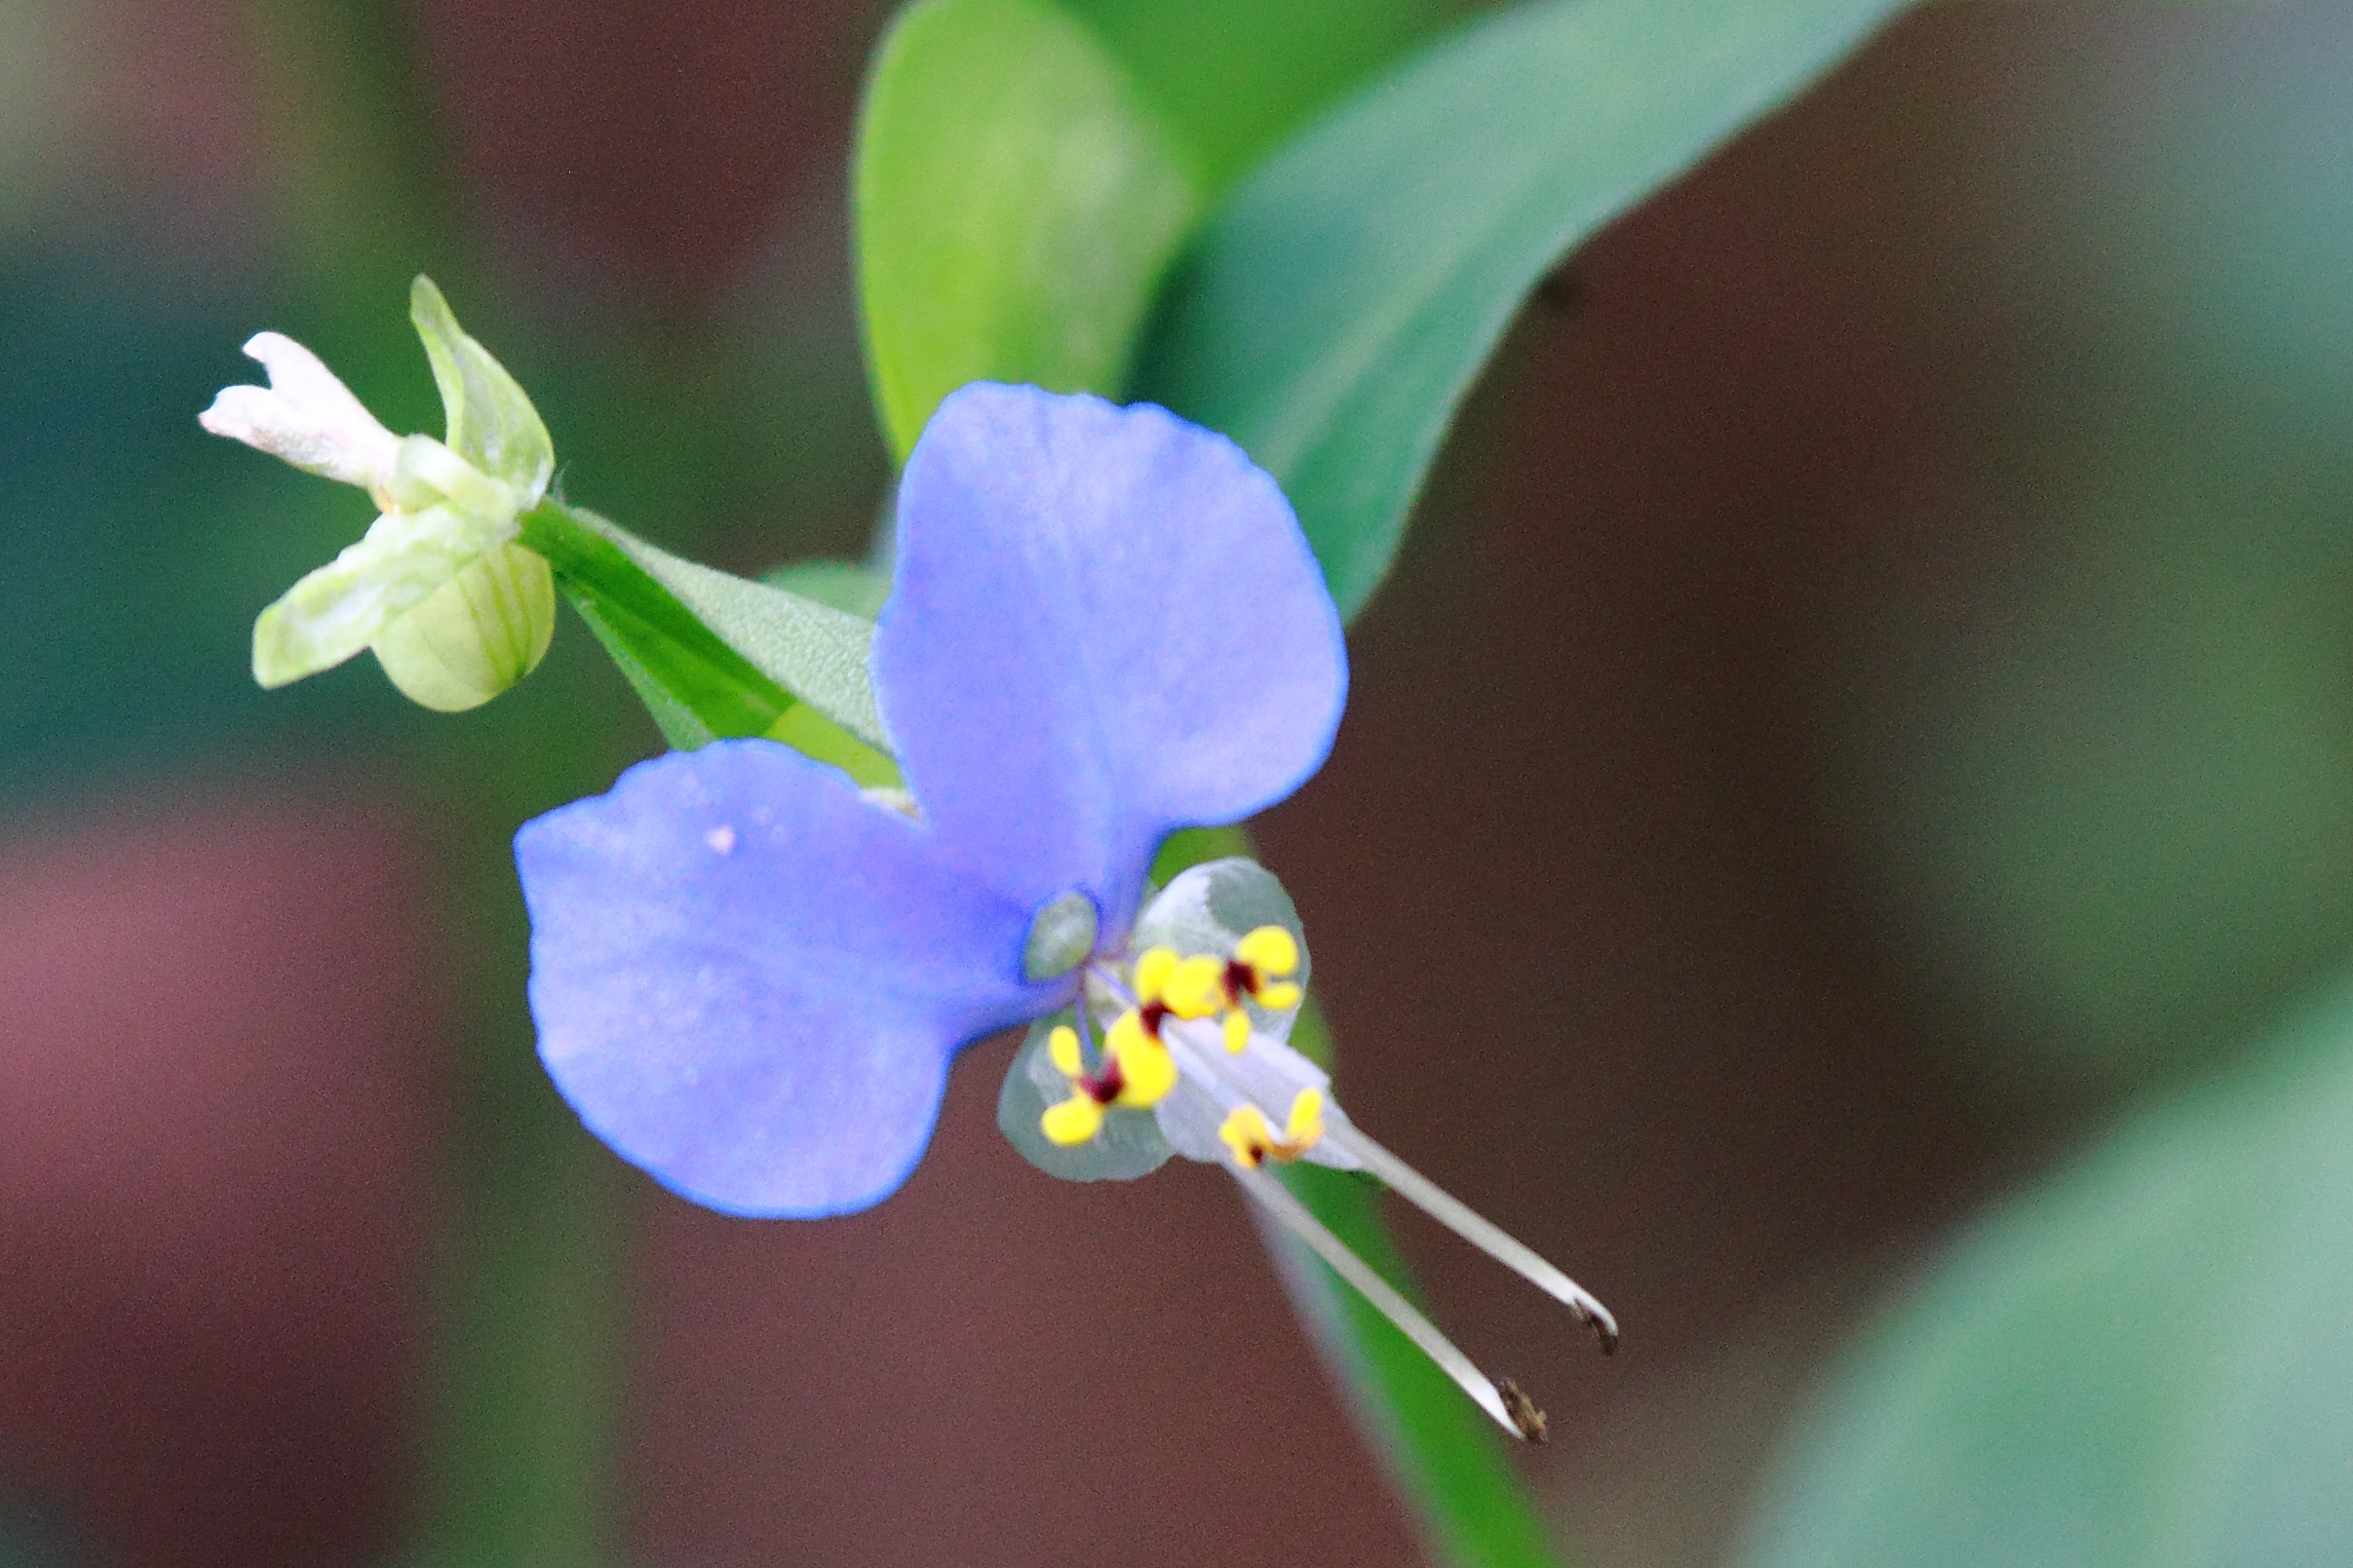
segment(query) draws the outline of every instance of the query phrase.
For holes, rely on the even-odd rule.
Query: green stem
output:
[[[522,1003],[527,936],[502,833],[461,835],[477,885],[449,901],[480,963],[465,981],[455,1112],[443,1143],[448,1213],[436,1308],[433,1382],[415,1557],[424,1562],[475,1568],[581,1567],[614,1560],[611,1477],[617,1466],[624,1358],[623,1287],[627,1249],[615,1166],[553,1091],[530,1047],[532,1025]]]
[[[1462,1568],[1562,1568],[1562,1563],[1505,1446],[1485,1417],[1408,1339],[1307,1249],[1284,1233],[1267,1233],[1286,1292],[1341,1389],[1352,1417],[1411,1511],[1434,1556]],[[1279,1175],[1320,1220],[1410,1301],[1420,1297],[1382,1218],[1376,1187],[1357,1177],[1303,1163],[1280,1168]],[[1192,829],[1172,836],[1154,862],[1154,879],[1163,882],[1187,865],[1225,856],[1255,854],[1243,829]],[[1336,1053],[1319,1010],[1311,998],[1295,1023],[1291,1043],[1327,1068],[1336,1070]]]

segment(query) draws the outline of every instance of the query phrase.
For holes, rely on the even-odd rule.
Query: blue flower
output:
[[[1245,860],[1196,868],[1144,904],[1153,850],[1175,828],[1236,822],[1288,796],[1323,763],[1344,706],[1346,664],[1339,620],[1309,547],[1279,488],[1231,442],[1156,407],[976,383],[945,401],[910,456],[900,485],[895,581],[874,631],[870,676],[911,799],[859,790],[843,774],[764,740],[725,742],[637,765],[610,792],[538,818],[516,840],[533,928],[530,998],[546,1068],[586,1124],[618,1152],[686,1198],[737,1215],[818,1217],[868,1207],[901,1186],[931,1136],[951,1060],[968,1043],[1017,1023],[1038,1024],[1007,1090],[1034,1086],[1016,1142],[1067,1175],[1138,1174],[1173,1151],[1223,1164],[1320,1250],[1338,1246],[1260,1166],[1300,1157],[1368,1169],[1525,1273],[1532,1257],[1347,1125],[1323,1074],[1285,1042],[1307,972],[1296,920],[1273,880]],[[1537,1259],[1538,1282],[1606,1326],[1599,1305]],[[1494,1389],[1473,1371],[1474,1395],[1510,1427]]]

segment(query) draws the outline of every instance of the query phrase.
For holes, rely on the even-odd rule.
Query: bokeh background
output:
[[[732,1222],[665,1196],[572,1130],[531,1064],[506,833],[659,745],[576,621],[526,687],[458,719],[406,710],[366,662],[265,699],[245,674],[252,614],[366,524],[366,503],[199,434],[193,419],[264,325],[310,342],[398,429],[432,425],[432,390],[401,307],[422,268],[540,402],[571,497],[730,568],[861,553],[888,475],[860,366],[842,185],[860,71],[887,12],[863,0],[0,0],[0,1563],[317,1568],[461,1549],[531,1563],[1413,1563],[1418,1549],[1292,1320],[1230,1184],[1192,1168],[1113,1190],[1058,1186],[1021,1163],[992,1126],[1005,1041],[962,1061],[936,1150],[905,1192],[866,1216],[815,1225]],[[1356,633],[1354,700],[1331,764],[1261,832],[1306,915],[1353,1116],[1611,1302],[1628,1349],[1602,1363],[1542,1298],[1434,1234],[1404,1234],[1443,1322],[1551,1407],[1558,1441],[1526,1462],[1570,1549],[1598,1568],[1723,1563],[1822,1364],[1956,1226],[2138,1101],[2225,1069],[2297,995],[2344,968],[2353,917],[2353,10],[2291,0],[2257,6],[1937,4],[1912,13],[1811,95],[1614,226],[1534,295],[1452,439],[1397,573]],[[1099,20],[1149,48],[1149,7],[1093,0]],[[1323,51],[1357,70],[1394,39]]]

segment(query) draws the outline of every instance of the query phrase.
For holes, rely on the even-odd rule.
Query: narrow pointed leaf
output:
[[[1826,70],[1900,8],[1900,0],[1549,0],[1496,16],[1438,44],[1356,94],[1276,151],[1236,189],[1195,245],[1137,370],[1136,392],[1235,439],[1283,484],[1318,552],[1343,613],[1354,615],[1385,573],[1408,510],[1460,401],[1531,287],[1566,251]]]
[[[760,581],[868,621],[875,619],[888,594],[890,584],[888,574],[855,562],[823,559],[794,562],[764,572]]]
[[[663,700],[645,699],[674,745],[697,744],[716,736],[766,735],[801,702],[868,746],[888,750],[866,673],[871,623],[778,588],[731,576],[660,551],[596,515],[549,502],[524,515],[521,542],[548,558],[561,586],[642,695],[658,690]]]
[[[1192,177],[1159,117],[1090,29],[1046,0],[922,0],[904,12],[882,43],[866,91],[854,162],[852,200],[868,363],[886,434],[903,460],[942,397],[976,378],[1034,384],[1056,391],[1116,392],[1124,380],[1136,336],[1167,265],[1199,206]]]
[[[664,661],[657,641],[648,637],[641,628],[629,628],[629,619],[607,608],[591,593],[581,591],[571,579],[559,579],[569,600],[642,703],[665,740],[675,750],[693,750],[722,736],[717,724],[727,721],[713,709],[729,699],[706,697],[700,705],[681,692],[686,686],[679,670]],[[729,736],[765,733],[754,718],[749,725],[740,721],[726,729]],[[665,668],[659,675],[636,651],[646,647],[651,657]]]

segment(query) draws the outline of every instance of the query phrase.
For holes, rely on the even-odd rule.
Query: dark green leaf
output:
[[[1199,205],[1193,180],[1166,130],[1116,60],[1087,27],[1044,0],[920,0],[902,15],[883,41],[866,91],[852,177],[859,278],[869,363],[885,432],[902,460],[941,398],[976,378],[1033,383],[1056,391],[1116,391],[1123,382],[1137,332],[1168,262]]]
[[[1978,1568],[1996,1563],[2057,1568],[2273,1568],[2353,1562],[2353,997],[2339,996],[2289,1034],[2260,1063],[2137,1120],[2054,1182],[1996,1212],[1941,1264],[1843,1369],[1765,1503],[1750,1568]]]
[[[551,561],[559,586],[608,650],[674,745],[688,748],[716,737],[761,735],[793,705],[793,696],[717,635],[630,555],[603,527],[591,526],[586,515],[546,503],[524,516],[521,541]]]
[[[1160,108],[1200,168],[1207,189],[1221,189],[1316,111],[1452,18],[1458,7],[1447,0],[1068,0],[1068,9],[1092,23]]]
[[[876,618],[890,589],[889,575],[859,563],[830,560],[812,560],[786,564],[762,574],[761,581],[870,622]]]
[[[1530,287],[1564,252],[1829,67],[1898,8],[1901,0],[1551,0],[1482,22],[1374,82],[1280,149],[1240,186],[1201,237],[1140,363],[1137,392],[1234,438],[1284,485],[1319,554],[1342,611],[1354,614],[1385,572],[1410,505],[1458,403]]]
[[[560,588],[652,716],[663,737],[674,749],[693,750],[721,736],[687,698],[683,697],[636,656],[635,649],[642,646],[654,653],[654,641],[640,623],[604,608],[591,593],[580,591],[571,580],[559,578]],[[764,727],[730,729],[729,734],[764,734]],[[759,705],[750,705],[744,712],[754,715],[761,711]],[[729,698],[724,686],[715,695],[723,703]]]

